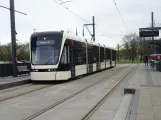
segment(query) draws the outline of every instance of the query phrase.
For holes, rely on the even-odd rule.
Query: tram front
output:
[[[63,32],[43,32],[39,33],[35,33],[31,35],[30,44],[30,50],[31,72],[31,80],[37,81],[42,80],[55,80],[56,73],[56,69],[58,66],[59,59],[61,51],[61,47],[63,35]]]

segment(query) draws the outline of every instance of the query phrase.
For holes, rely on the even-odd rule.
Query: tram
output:
[[[103,44],[101,44],[94,42],[89,42],[87,39],[72,35],[63,31],[58,31],[52,32],[40,32],[32,34],[30,40],[30,48],[31,76],[31,80],[34,81],[48,81],[65,80],[69,80],[78,76],[88,74],[102,70],[112,67],[116,66],[116,50]]]

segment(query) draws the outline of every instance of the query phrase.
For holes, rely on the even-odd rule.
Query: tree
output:
[[[137,36],[134,32],[133,34],[129,34],[124,36],[123,39],[123,43],[124,47],[127,51],[128,52],[129,60],[135,61],[134,60],[135,56],[136,58],[137,52],[137,44],[138,46],[137,39],[136,41]]]
[[[128,60],[129,59],[128,54],[129,56],[127,49],[123,48],[121,48],[119,52],[120,61],[121,60]]]
[[[135,56],[136,57],[140,58],[141,62],[142,61],[144,54],[148,54],[152,53],[152,47],[150,47],[149,42],[151,39],[152,38],[145,38],[145,42],[144,39],[139,37],[136,33],[132,33],[132,34],[125,35],[122,40],[123,40],[123,45],[126,50],[129,57],[129,61],[130,60],[134,61]]]
[[[28,60],[28,62],[30,57],[29,52],[29,43],[24,44],[20,43],[18,44],[17,42],[16,48],[17,56],[18,60]],[[12,48],[11,43],[7,43],[9,44],[1,45],[0,46],[0,61],[12,61]]]

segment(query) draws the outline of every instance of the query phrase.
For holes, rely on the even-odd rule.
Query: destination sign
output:
[[[36,43],[36,45],[54,45],[55,44],[55,40],[37,40]]]
[[[159,36],[159,30],[154,30],[156,31],[140,31],[139,34],[140,37],[152,37]]]

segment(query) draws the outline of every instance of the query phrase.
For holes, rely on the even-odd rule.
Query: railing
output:
[[[13,76],[12,65],[12,63],[3,63],[1,64],[0,65],[0,77],[2,77]],[[30,70],[31,69],[30,64],[31,63],[17,63],[17,66],[28,66],[26,67]]]
[[[161,61],[151,61],[151,65],[152,69],[153,67],[157,70],[161,72]]]

